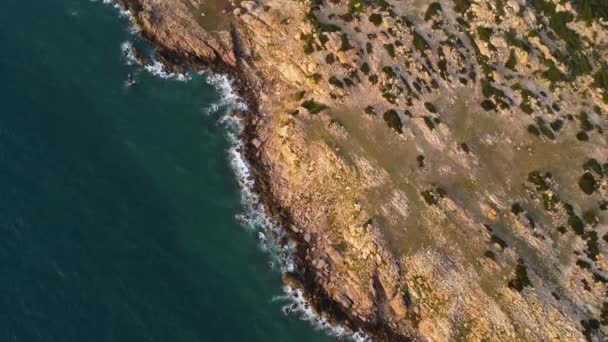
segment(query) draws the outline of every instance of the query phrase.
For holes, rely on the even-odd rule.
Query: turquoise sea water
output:
[[[0,200],[0,341],[168,341],[322,341],[331,339],[293,315],[285,316],[280,309],[286,302],[272,299],[282,294],[279,272],[270,269],[269,256],[260,251],[255,234],[238,225],[234,216],[243,211],[237,182],[229,163],[226,127],[218,122],[222,113],[208,113],[221,95],[199,75],[188,82],[163,80],[126,63],[119,45],[132,37],[127,19],[118,17],[118,11],[110,6],[86,0],[19,1],[5,0],[0,13]],[[132,73],[139,83],[130,89],[124,85],[128,73]]]

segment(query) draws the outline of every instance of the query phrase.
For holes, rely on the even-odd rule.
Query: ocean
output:
[[[234,127],[223,118],[234,101],[220,85],[227,83],[219,76],[193,74],[187,82],[130,64],[121,47],[127,42],[138,43],[127,18],[108,2],[83,0],[24,1],[5,0],[0,16],[0,106],[0,341],[49,342],[92,341],[328,341],[334,339],[295,313],[285,315],[284,307],[292,302],[286,299],[276,260],[263,247],[261,233],[252,226],[235,170]],[[128,88],[125,83],[131,73],[137,84]]]

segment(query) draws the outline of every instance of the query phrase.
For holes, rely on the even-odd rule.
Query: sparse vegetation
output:
[[[442,10],[441,6],[438,2],[434,2],[430,4],[425,14],[425,21],[429,21],[430,20],[435,16]]]
[[[313,98],[309,100],[305,101],[301,104],[302,107],[306,109],[312,114],[316,114],[328,108],[329,107],[321,103],[316,102]]]
[[[524,259],[519,259],[516,267],[515,274],[515,279],[510,280],[508,284],[510,288],[520,292],[526,287],[532,287],[532,284],[529,278],[528,279],[527,268],[523,260]]]

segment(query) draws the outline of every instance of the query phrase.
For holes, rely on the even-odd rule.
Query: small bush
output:
[[[511,207],[511,212],[515,215],[519,215],[519,214],[524,212],[524,210],[522,206],[518,203],[516,201]]]
[[[384,44],[384,47],[387,52],[391,58],[395,58],[396,55],[394,45],[389,43],[390,44]]]
[[[592,171],[596,173],[601,176],[603,176],[603,169],[599,162],[595,159],[591,158],[583,164],[583,169],[587,171]]]
[[[396,77],[396,73],[394,72],[393,68],[389,66],[386,66],[381,69],[388,78],[392,78]]]
[[[424,122],[429,129],[431,131],[435,129],[435,126],[433,120],[428,116],[424,116],[423,118]]]
[[[590,195],[594,192],[600,187],[592,174],[588,172],[585,172],[581,177],[579,180],[578,184],[580,188],[585,194]]]
[[[344,86],[343,82],[339,80],[336,76],[331,76],[328,81],[331,85],[335,85],[333,86],[340,88],[344,88]]]
[[[585,142],[589,140],[589,138],[586,132],[582,131],[578,133],[577,132],[576,138],[580,141],[585,141]]]
[[[496,261],[495,253],[489,250],[483,253],[484,257],[485,257],[494,261]]]
[[[550,123],[551,128],[555,131],[558,132],[560,131],[563,126],[564,121],[560,119],[556,119],[556,120]]]
[[[480,37],[481,40],[489,43],[490,42],[490,38],[493,32],[494,31],[490,28],[484,27],[479,26],[481,27],[477,27],[477,32]]]
[[[527,129],[528,132],[538,137],[540,137],[540,133],[541,134],[538,128],[534,125],[530,124]]]
[[[393,109],[387,111],[383,114],[383,118],[388,125],[390,127],[400,134],[403,133],[402,128],[402,122],[397,112]]]
[[[438,12],[442,10],[441,6],[439,3],[435,2],[431,4],[430,4],[425,14],[425,21],[428,21],[433,17],[438,14]]]
[[[582,236],[584,233],[584,224],[582,220],[576,215],[571,215],[568,219],[568,223],[569,225],[576,235]]]
[[[505,67],[512,70],[515,70],[515,67],[517,63],[515,52],[513,49],[511,49],[509,57],[506,63],[505,62]]]
[[[437,110],[433,103],[427,102],[425,102],[424,105],[427,110],[432,113],[436,114],[437,112]]]
[[[516,267],[515,274],[515,278],[508,282],[509,287],[519,292],[520,292],[526,287],[532,287],[532,284],[527,274],[527,269],[522,259],[519,259]]]
[[[372,23],[376,26],[380,26],[382,22],[382,17],[380,14],[374,13],[370,15],[368,19]]]
[[[422,52],[429,48],[429,46],[425,39],[421,36],[418,32],[414,31],[414,35],[413,39],[414,45],[418,51]]]
[[[308,34],[304,36],[303,40],[305,41],[304,46],[304,53],[308,55],[314,52],[313,38],[312,34]]]
[[[456,12],[463,14],[468,11],[472,3],[472,0],[454,0],[455,4],[454,8]]]
[[[315,99],[312,99],[302,102],[301,106],[305,108],[309,111],[310,114],[316,114],[328,108],[325,104],[319,103],[314,100]]]
[[[370,70],[369,64],[366,62],[364,62],[360,67],[361,72],[363,72],[363,74],[368,75]]]
[[[341,36],[341,46],[339,50],[342,51],[346,51],[354,48],[349,43],[348,37],[346,33],[343,33]]]
[[[496,109],[496,104],[492,101],[488,99],[485,100],[481,102],[481,107],[486,111],[491,111]]]
[[[370,106],[367,106],[364,110],[365,113],[369,115],[376,115],[376,114],[375,110],[373,106],[369,105]]]

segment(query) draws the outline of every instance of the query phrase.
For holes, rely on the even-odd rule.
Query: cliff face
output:
[[[257,173],[259,189],[265,196],[270,213],[279,217],[299,245],[297,280],[318,308],[354,330],[362,329],[381,340],[603,340],[607,336],[608,306],[606,279],[608,168],[607,127],[608,72],[606,8],[593,1],[419,1],[245,1],[235,6],[225,3],[223,31],[201,24],[208,1],[121,0],[146,38],[159,46],[159,58],[175,69],[209,67],[232,74],[251,105],[247,120],[248,156]]]

